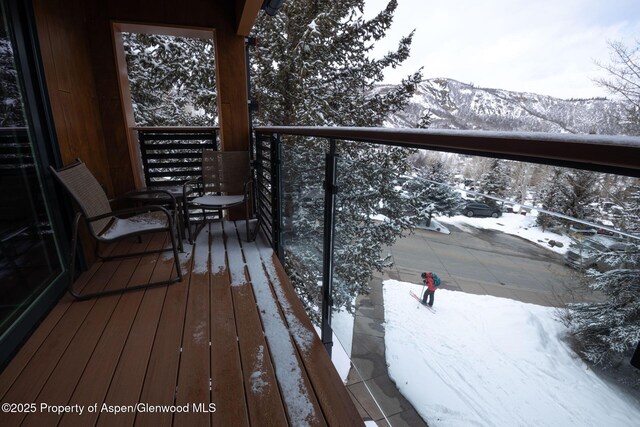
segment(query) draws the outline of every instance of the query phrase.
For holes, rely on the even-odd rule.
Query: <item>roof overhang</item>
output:
[[[284,0],[236,0],[237,22],[236,33],[241,36],[248,36],[254,24],[261,9],[271,16],[275,15],[284,2]]]
[[[236,2],[237,18],[236,33],[241,36],[248,36],[252,29],[263,4],[263,0],[237,0]]]

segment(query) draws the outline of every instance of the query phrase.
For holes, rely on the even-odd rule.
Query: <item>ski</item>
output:
[[[421,298],[412,291],[409,291],[410,295],[418,301],[419,303],[430,311],[434,313],[436,313],[436,310],[432,307],[426,304],[423,304]]]

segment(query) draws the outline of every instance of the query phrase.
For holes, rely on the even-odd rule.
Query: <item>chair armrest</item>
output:
[[[245,197],[245,199],[247,195],[250,194],[248,190],[248,189],[251,185],[252,187],[253,181],[254,180],[250,179],[246,181],[245,181],[243,185],[243,188]]]
[[[148,205],[114,211],[85,219],[88,223],[107,218],[143,213],[155,211],[161,211],[165,213],[171,224],[172,220],[171,213],[167,209],[161,206],[155,205]]]
[[[186,198],[188,193],[187,190],[187,188],[191,185],[202,181],[202,179],[200,176],[199,178],[193,179],[188,181],[183,184],[183,200],[187,200]]]

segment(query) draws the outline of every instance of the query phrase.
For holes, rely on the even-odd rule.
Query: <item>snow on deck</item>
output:
[[[195,249],[193,253],[193,262],[192,273],[199,274],[204,274],[208,273],[209,269],[209,256],[210,252],[209,247],[209,229],[207,228],[201,231],[196,238],[195,243]],[[220,238],[215,240],[221,240]]]
[[[409,290],[420,293],[422,286],[387,279],[384,283],[386,356],[390,375],[402,393],[430,425],[435,427],[448,426],[639,426],[640,402],[600,378],[583,363],[562,338],[567,330],[554,316],[554,309],[491,296],[469,294],[441,289],[435,293],[435,314],[420,306],[409,294]]]
[[[232,288],[246,285],[248,282],[245,273],[245,265],[241,262],[229,263],[229,270]],[[231,227],[226,236],[226,247],[229,258],[238,259],[243,259],[242,252],[236,231]],[[212,271],[216,271],[215,269],[220,266],[212,263]],[[216,251],[213,247],[211,251]],[[216,231],[219,230],[216,226]]]
[[[297,426],[303,426],[317,423],[317,416],[304,383],[303,375],[290,334],[290,330],[285,323],[279,311],[277,302],[271,290],[268,279],[263,268],[259,250],[254,242],[242,242],[243,249],[256,300],[273,360],[276,374],[290,418],[291,424]],[[300,329],[304,327],[296,321],[290,325],[295,340],[305,343],[305,335]],[[267,269],[271,270],[272,278],[276,277],[275,269],[272,265]],[[283,308],[288,321],[293,317],[286,314],[290,311],[286,307]],[[270,261],[270,255],[264,262]],[[231,238],[226,242],[229,246]],[[274,286],[277,290],[280,286]]]

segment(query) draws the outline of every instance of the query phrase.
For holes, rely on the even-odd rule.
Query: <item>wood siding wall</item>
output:
[[[82,159],[109,193],[113,194],[113,189],[101,116],[91,54],[91,47],[87,42],[88,27],[84,2],[80,1],[69,2],[64,0],[34,0],[34,10],[43,64],[56,131],[63,162],[67,164],[78,158]]]
[[[244,38],[235,34],[236,10],[234,2],[206,0],[159,1],[155,0],[105,0],[90,2],[78,0],[33,0],[47,83],[49,90],[57,134],[64,162],[68,163],[77,157],[82,158],[111,195],[120,194],[136,187],[128,146],[127,125],[120,95],[112,32],[112,21],[162,26],[212,28],[216,35],[216,55],[220,132],[223,150],[243,150],[248,148],[249,135]]]

